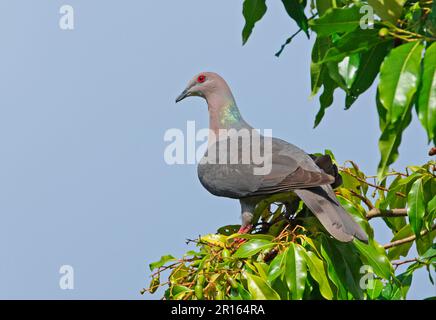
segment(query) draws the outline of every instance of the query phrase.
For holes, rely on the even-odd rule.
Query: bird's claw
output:
[[[241,227],[238,231],[237,233],[240,234],[246,234],[250,232],[252,230],[253,226],[254,225],[246,225],[248,226]],[[247,241],[247,239],[241,238],[235,238],[234,242],[236,245],[240,245]]]

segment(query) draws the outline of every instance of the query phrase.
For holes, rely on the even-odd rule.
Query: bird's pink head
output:
[[[185,90],[177,97],[176,102],[178,102],[190,96],[198,96],[203,98],[207,101],[209,113],[209,125],[211,130],[218,132],[219,129],[230,128],[234,128],[242,125],[243,121],[231,91],[229,87],[223,78],[217,74],[212,72],[203,72],[198,74],[191,80],[189,82]]]
[[[197,74],[194,78],[190,80],[185,90],[177,97],[176,102],[178,102],[190,96],[198,96],[206,99],[209,104],[212,102],[214,104],[219,101],[225,103],[234,101],[233,96],[229,87],[223,78],[217,74],[212,72],[202,72]]]

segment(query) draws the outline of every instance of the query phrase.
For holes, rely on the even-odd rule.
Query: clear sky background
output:
[[[161,296],[141,296],[138,291],[149,283],[148,263],[159,259],[162,254],[180,255],[188,249],[184,239],[215,231],[220,226],[239,223],[239,203],[235,200],[213,197],[199,184],[195,165],[168,166],[164,161],[164,132],[171,128],[185,129],[187,120],[195,120],[198,129],[209,125],[205,102],[195,97],[175,106],[175,98],[193,75],[200,71],[215,71],[227,79],[245,119],[256,128],[272,128],[274,135],[289,141],[310,152],[332,149],[340,162],[353,158],[367,173],[375,173],[379,158],[377,144],[379,133],[373,89],[361,97],[349,111],[343,111],[343,95],[339,93],[318,129],[311,129],[318,106],[317,99],[310,100],[309,62],[312,42],[300,35],[278,59],[273,55],[286,38],[296,30],[295,24],[288,18],[279,1],[268,1],[269,10],[266,16],[256,27],[247,45],[242,48],[240,35],[243,26],[242,1],[226,0],[219,1],[191,0],[178,1],[40,0],[4,0],[0,5],[0,298],[109,299],[155,299]],[[411,126],[406,130],[396,168],[428,161],[426,138],[415,117]],[[425,271],[419,271],[414,278],[409,298],[423,298],[436,294]],[[75,8],[75,31],[64,31],[59,28],[59,8],[66,3]],[[74,266],[75,290],[61,290],[59,286],[59,268],[63,265]],[[377,239],[382,243],[389,242],[391,235],[381,223],[376,223]]]

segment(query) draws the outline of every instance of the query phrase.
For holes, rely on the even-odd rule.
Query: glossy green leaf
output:
[[[306,259],[307,264],[310,274],[314,279],[318,283],[320,292],[325,299],[331,300],[333,297],[333,293],[325,270],[323,261],[316,256],[314,252],[306,251]]]
[[[234,233],[228,237],[226,241],[229,242],[232,240],[237,238],[242,239],[250,239],[248,240],[256,239],[265,240],[270,242],[271,241],[275,238],[274,237],[270,235],[266,234],[246,234]]]
[[[419,255],[424,255],[427,250],[433,246],[436,236],[436,230],[433,230],[433,231],[421,236],[416,239],[416,248]]]
[[[171,291],[172,299],[176,300],[180,300],[189,292],[190,292],[194,291],[185,286],[179,285],[175,285],[177,286],[173,286]]]
[[[224,247],[227,239],[227,236],[220,234],[206,234],[208,235],[201,236],[200,239],[201,242],[205,242],[215,246]]]
[[[423,126],[427,133],[429,141],[433,140],[436,145],[436,41],[426,49],[424,57],[422,78],[416,106],[417,106],[417,110],[418,116]]]
[[[288,14],[297,24],[306,34],[309,38],[308,27],[308,21],[306,16],[304,12],[304,7],[305,1],[303,4],[301,1],[297,0],[282,0],[283,6],[284,4],[285,9]]]
[[[253,239],[241,245],[238,249],[233,255],[233,257],[238,258],[245,258],[250,257],[258,253],[263,250],[268,249],[274,246],[275,244],[267,240],[257,239]]]
[[[434,243],[427,251],[420,256],[420,260],[430,260],[436,258],[436,243]]]
[[[261,278],[257,276],[247,273],[249,272],[244,272],[243,276],[246,277],[248,290],[254,300],[280,300],[280,297],[277,292],[273,290],[269,284]]]
[[[428,202],[427,207],[427,211],[429,215],[431,221],[434,221],[432,220],[436,219],[436,194],[435,194],[432,199]]]
[[[389,21],[395,23],[400,16],[403,8],[403,6],[406,0],[368,0],[368,4],[372,7],[377,15],[384,20]]]
[[[238,282],[238,287],[237,289],[239,294],[243,300],[251,300],[253,299],[250,293],[239,283]]]
[[[408,242],[394,247],[392,247],[388,252],[388,258],[391,260],[395,260],[400,258],[401,257],[405,257],[407,256],[409,251],[413,244],[413,242]],[[403,239],[412,235],[413,235],[413,232],[410,225],[411,224],[407,224],[397,232],[393,238],[392,237],[391,242]]]
[[[372,284],[372,285],[367,288],[367,296],[369,300],[376,300],[380,295],[384,287],[383,282],[379,279],[373,279]]]
[[[259,20],[263,17],[267,10],[267,6],[266,5],[265,0],[244,0],[243,7],[243,15],[245,19],[245,25],[242,32],[242,36],[243,44],[245,44],[250,36],[255,25]]]
[[[325,68],[322,75],[323,79],[323,92],[320,96],[319,98],[320,104],[320,108],[315,118],[314,128],[317,127],[323,118],[325,114],[325,110],[332,105],[334,97],[334,92],[337,87],[337,85],[335,81],[329,76],[328,72]]]
[[[342,77],[343,78],[348,89],[350,89],[356,78],[357,72],[359,68],[360,60],[360,55],[358,54],[353,54],[350,56],[348,56],[343,59],[338,65],[339,72]]]
[[[150,271],[152,271],[161,267],[165,265],[168,262],[177,260],[171,255],[165,255],[161,257],[160,260],[149,264]]]
[[[316,0],[316,7],[319,14],[319,16],[321,16],[329,9],[335,6],[336,0]]]
[[[414,41],[400,46],[392,50],[386,58],[381,67],[380,74],[380,82],[378,88],[380,96],[380,101],[388,113],[388,122],[393,124],[400,125],[405,111],[411,103],[418,86],[421,68],[421,56],[423,45],[420,41]]]
[[[390,295],[390,299],[395,300],[401,300],[405,299],[406,296],[409,289],[411,285],[413,276],[413,272],[410,272],[408,269],[407,271],[397,276],[397,282],[393,282],[391,285],[392,287]]]
[[[291,292],[292,299],[297,300],[302,299],[304,291],[307,274],[307,269],[304,252],[304,248],[299,245],[294,243],[290,243],[289,248],[287,249],[285,277],[286,281],[288,287]]]
[[[355,6],[348,8],[332,8],[327,10],[324,15],[317,19],[309,21],[309,24],[312,30],[313,30],[320,36],[325,36],[330,35],[334,33],[349,32],[359,27],[359,23],[361,18],[361,14],[359,12],[359,8]]]
[[[328,276],[336,286],[338,289],[338,294],[342,299],[346,299],[348,291],[355,299],[363,299],[363,291],[359,284],[361,276],[360,272],[360,268],[362,264],[358,254],[350,243],[341,243],[335,240],[322,237],[321,253],[328,266]]]
[[[346,109],[350,108],[356,99],[372,85],[378,74],[382,63],[386,55],[391,47],[391,41],[385,41],[379,43],[373,47],[369,50],[361,53],[361,61],[354,80],[347,95],[346,100]]]
[[[346,211],[352,215],[354,220],[360,225],[367,235],[371,238],[373,238],[373,230],[365,216],[365,210],[362,206],[358,205],[347,199],[342,196],[338,195],[338,199],[339,201]]]
[[[425,213],[425,207],[423,187],[422,178],[416,180],[413,184],[411,189],[408,195],[408,206],[407,211],[411,227],[415,235],[419,236],[421,230],[423,226],[423,220]]]
[[[409,107],[405,108],[402,116],[397,123],[391,123],[387,122],[388,118],[381,121],[386,122],[386,126],[382,129],[382,133],[379,140],[379,149],[381,154],[381,158],[378,167],[378,179],[382,180],[384,175],[388,170],[390,165],[395,162],[398,157],[398,149],[401,143],[402,137],[403,132],[409,125],[411,121],[411,110],[412,104],[410,104]],[[379,108],[379,115],[381,120],[383,116],[380,112],[380,110],[385,110],[385,107]]]
[[[228,236],[234,234],[240,229],[240,225],[225,225],[227,226],[220,227],[217,231],[217,233]]]
[[[326,67],[326,64],[319,63],[324,59],[325,55],[332,44],[329,37],[319,37],[319,35],[316,39],[312,49],[311,58],[312,62],[311,63],[310,71],[311,75],[311,96],[315,96],[323,84],[324,80],[324,76],[323,71]]]
[[[286,254],[282,253],[280,253],[272,260],[269,266],[267,277],[268,281],[270,284],[276,279],[284,273],[285,269]]]
[[[358,240],[354,240],[353,242],[356,247],[365,258],[370,266],[371,266],[376,274],[381,277],[385,279],[389,279],[393,273],[393,269],[391,263],[387,257],[383,252],[383,254],[375,248],[373,243],[366,244]]]
[[[380,39],[378,35],[378,29],[370,29],[362,30],[358,29],[354,31],[346,34],[339,38],[334,44],[328,51],[322,62],[334,61],[338,62],[342,60],[346,57],[359,52],[367,51],[373,47],[380,43]]]

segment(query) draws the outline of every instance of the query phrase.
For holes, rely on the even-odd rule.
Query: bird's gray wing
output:
[[[272,142],[271,153],[265,151],[261,142],[261,152],[265,157],[265,161],[270,161],[270,171],[265,174],[256,175],[254,169],[266,164],[242,163],[242,153],[247,151],[243,149],[243,138],[238,145],[238,163],[231,163],[230,157],[220,165],[218,157],[219,153],[219,148],[223,146],[223,142],[212,145],[208,150],[207,158],[210,154],[213,147],[215,159],[213,164],[209,163],[200,164],[198,168],[198,174],[201,182],[205,188],[215,195],[236,198],[267,195],[283,192],[287,192],[296,189],[313,187],[333,183],[335,178],[321,170],[315,163],[309,155],[299,148],[280,139],[272,138]]]

